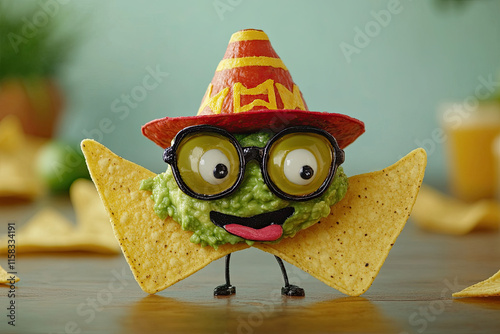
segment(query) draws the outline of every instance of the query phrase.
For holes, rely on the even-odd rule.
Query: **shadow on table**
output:
[[[171,298],[154,295],[149,295],[130,307],[130,313],[123,323],[122,333],[186,332],[193,333],[259,333],[264,332],[287,333],[349,332],[362,333],[399,333],[400,331],[376,306],[366,299],[359,297],[348,297],[329,300],[306,305],[289,303],[287,298],[281,298],[267,301],[263,300],[240,300],[233,297],[209,300],[202,305],[190,302],[181,301]]]
[[[466,298],[454,299],[455,304],[456,303],[461,303],[469,305],[473,305],[479,307],[487,309],[500,310],[500,296],[496,297],[484,297]]]

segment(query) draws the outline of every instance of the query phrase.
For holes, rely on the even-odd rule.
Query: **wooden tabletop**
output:
[[[461,237],[457,237],[426,233],[414,226],[410,221],[397,241],[379,275],[370,289],[362,297],[348,297],[286,263],[290,281],[305,289],[306,297],[282,297],[279,292],[283,283],[279,268],[273,256],[255,249],[249,249],[233,254],[231,261],[232,282],[237,288],[236,295],[229,297],[213,297],[213,287],[224,283],[224,259],[214,262],[190,277],[155,295],[147,295],[137,285],[123,256],[103,256],[80,253],[31,255],[17,254],[16,265],[21,281],[17,283],[15,298],[8,298],[9,286],[0,287],[0,333],[278,333],[323,333],[327,332],[372,333],[498,333],[500,329],[500,298],[453,299],[451,294],[467,286],[487,278],[500,269],[500,233],[476,233]],[[1,228],[5,230],[8,221],[26,219],[44,203],[34,205],[3,206],[0,210]],[[16,302],[16,327],[8,325],[8,307],[11,300]],[[69,214],[69,201],[60,199],[50,204]],[[7,260],[3,259],[0,263],[5,267]]]

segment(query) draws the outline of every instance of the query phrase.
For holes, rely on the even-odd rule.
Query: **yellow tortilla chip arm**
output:
[[[285,239],[277,244],[256,244],[255,247],[275,255],[307,272],[335,289],[352,296],[358,296],[367,291],[378,273],[394,243],[409,217],[423,179],[427,159],[424,149],[416,149],[393,165],[380,171],[354,176],[349,179],[349,188],[343,200],[332,207],[332,213],[318,223],[298,233],[295,237]]]
[[[229,245],[220,246],[217,250],[211,247],[202,247],[189,241],[192,232],[183,231],[179,224],[170,219],[162,220],[157,217],[153,209],[154,204],[149,192],[139,190],[141,180],[156,176],[153,172],[122,158],[118,156],[102,145],[92,140],[83,140],[82,149],[93,180],[110,217],[115,235],[130,266],[135,278],[143,290],[148,293],[155,293],[164,289],[187,277],[206,266],[211,262],[228,254],[249,247],[245,244]]]
[[[459,292],[453,293],[452,297],[487,297],[500,296],[500,271],[499,271],[491,277],[485,280],[468,287],[463,290]]]

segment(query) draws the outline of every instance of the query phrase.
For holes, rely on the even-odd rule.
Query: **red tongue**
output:
[[[260,229],[253,229],[253,228],[237,224],[229,224],[224,226],[224,227],[228,232],[248,240],[259,241],[274,241],[281,237],[283,231],[281,226],[276,224],[270,225]]]

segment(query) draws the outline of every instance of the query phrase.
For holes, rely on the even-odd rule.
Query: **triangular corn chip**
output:
[[[419,226],[424,229],[435,232],[456,235],[463,235],[477,229],[490,230],[495,230],[499,228],[500,224],[500,206],[495,200],[482,200],[472,203],[468,203],[446,196],[428,186],[422,186],[419,196],[412,213],[412,220]]]
[[[452,297],[489,297],[500,296],[500,271],[499,271],[491,277],[485,280],[466,288],[459,292],[453,293]]]
[[[53,251],[60,251],[67,250],[68,244],[68,239],[71,235],[73,231],[73,227],[72,223],[54,209],[50,208],[45,208],[36,214],[24,225],[16,232],[16,253]],[[7,242],[3,241],[6,237],[5,235],[0,243],[0,253],[7,253]]]
[[[98,244],[107,245],[115,250],[115,252],[120,252],[120,248],[117,242],[112,229],[108,215],[92,181],[85,179],[79,179],[72,183],[70,190],[70,195],[77,219],[78,224],[75,232],[86,236],[94,242]]]
[[[4,284],[9,285],[14,282],[18,282],[20,279],[18,276],[9,274],[0,266],[0,284]],[[13,281],[12,279],[13,277]]]
[[[88,180],[77,180],[70,189],[71,199],[76,212],[78,222],[76,226],[54,209],[46,208],[38,212],[25,224],[19,230],[16,235],[16,252],[21,253],[82,251],[107,254],[119,253],[120,249],[109,224],[109,219],[92,182]],[[0,240],[0,253],[7,253],[7,236],[3,236]]]
[[[152,172],[138,165],[121,158],[102,145],[92,140],[83,140],[82,145],[82,150],[85,156],[91,175],[111,220],[116,238],[118,239],[127,261],[131,268],[135,278],[143,290],[148,293],[155,293],[172,285],[206,266],[213,261],[230,253],[247,248],[247,244],[227,245],[220,246],[217,250],[210,247],[202,247],[189,241],[192,233],[181,229],[179,224],[170,219],[162,220],[155,213],[153,208],[154,204],[148,192],[138,190],[142,180],[155,176]]]
[[[349,177],[349,188],[343,200],[332,208],[332,213],[317,224],[299,232],[295,237],[286,239],[277,244],[259,244],[254,246],[275,255],[305,271],[332,287],[348,295],[357,296],[365,292],[373,282],[393,245],[409,217],[423,179],[426,163],[426,152],[422,149],[416,149],[395,164],[380,171]]]

